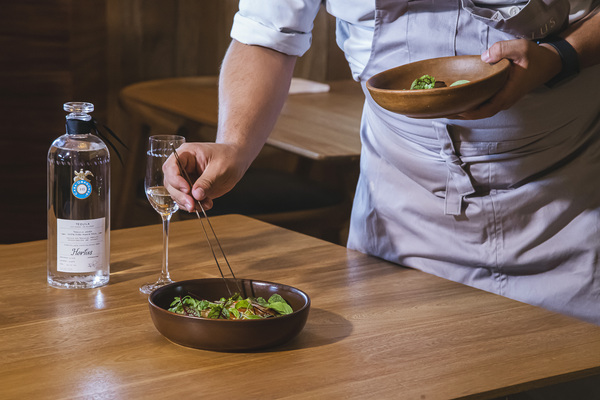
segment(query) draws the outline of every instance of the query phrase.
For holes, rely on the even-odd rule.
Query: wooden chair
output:
[[[346,159],[318,162],[278,149],[267,146],[244,177],[231,192],[216,200],[210,215],[237,213],[254,217],[261,220],[339,244],[345,244],[353,193],[348,187],[354,188],[358,174],[358,161],[355,157],[349,164]],[[145,217],[135,220],[131,207],[148,206],[139,183],[143,179],[145,150],[147,139],[151,134],[176,133],[185,136],[188,141],[213,141],[216,131],[218,110],[217,77],[197,77],[193,78],[171,78],[133,84],[122,89],[119,97],[120,103],[128,115],[131,127],[128,142],[130,150],[122,183],[123,187],[115,213],[114,227],[133,226],[156,221]],[[319,170],[337,168],[342,164],[343,178],[335,177],[333,182],[321,179],[323,175]],[[190,218],[186,213],[176,213],[177,218]],[[186,84],[192,79],[194,84]]]

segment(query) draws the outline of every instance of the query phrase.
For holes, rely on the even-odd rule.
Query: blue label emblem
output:
[[[92,190],[92,186],[87,176],[94,176],[89,170],[84,172],[82,168],[79,172],[75,171],[74,182],[72,186],[72,193],[76,198],[80,199],[84,199],[90,196]]]
[[[92,189],[90,182],[83,180],[77,180],[72,186],[72,192],[75,197],[79,199],[84,199],[90,196]]]

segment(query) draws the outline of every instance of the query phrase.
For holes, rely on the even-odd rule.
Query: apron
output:
[[[373,101],[363,84],[371,75],[399,65],[428,58],[466,54],[480,54],[496,41],[529,36],[539,28],[524,25],[520,30],[519,21],[529,20],[530,5],[546,11],[538,20],[555,22],[553,26],[560,27],[566,17],[560,1],[557,7],[538,7],[542,0],[532,0],[518,12],[516,19],[489,18],[466,1],[436,0],[395,1],[377,0],[371,59],[360,77],[366,97],[361,126],[361,171],[352,212],[348,247],[396,263],[527,303],[580,318],[600,325],[600,90],[600,66],[585,69],[575,79],[553,88],[540,87],[509,109],[485,120],[413,119],[384,110]]]

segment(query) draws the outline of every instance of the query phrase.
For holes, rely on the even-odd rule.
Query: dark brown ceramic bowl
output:
[[[239,279],[244,297],[262,297],[267,299],[276,292],[283,297],[294,310],[292,314],[266,319],[244,320],[224,320],[197,318],[177,314],[167,311],[175,296],[184,296],[189,293],[206,300],[213,301],[230,295],[222,278],[214,279],[199,279],[176,282],[155,290],[149,297],[149,306],[152,319],[159,332],[171,341],[184,346],[215,351],[245,351],[263,349],[283,344],[298,335],[305,325],[310,310],[310,299],[307,294],[293,287],[271,282],[243,279]],[[228,283],[232,291],[237,291],[233,279],[227,279]]]
[[[394,112],[414,118],[433,118],[450,117],[474,108],[490,98],[504,85],[509,71],[510,62],[504,59],[495,64],[491,65],[482,61],[479,55],[469,55],[437,58],[424,60],[404,65],[387,70],[373,76],[367,81],[366,85],[375,102],[385,109]],[[412,82],[424,75],[433,76],[436,80],[445,82],[448,87],[430,89],[410,90]],[[467,80],[471,82],[449,88],[450,84],[459,80]]]

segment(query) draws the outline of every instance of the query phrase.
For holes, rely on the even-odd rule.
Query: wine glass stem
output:
[[[170,277],[168,269],[168,248],[169,230],[169,226],[171,217],[171,213],[166,215],[162,215],[163,229],[163,253],[162,268],[161,275],[159,281],[170,281]]]

